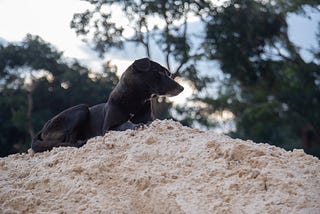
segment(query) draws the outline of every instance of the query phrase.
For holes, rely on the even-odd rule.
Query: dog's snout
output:
[[[184,87],[180,85],[179,86],[179,90],[181,93],[184,89]]]
[[[175,83],[174,89],[173,87],[172,90],[167,93],[168,96],[175,96],[181,93],[184,89],[185,88],[176,82]]]

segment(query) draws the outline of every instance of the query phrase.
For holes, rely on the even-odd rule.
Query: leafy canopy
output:
[[[104,71],[100,73],[92,73],[85,67],[75,60],[65,60],[60,52],[37,36],[28,35],[21,43],[10,43],[7,45],[0,45],[0,103],[1,109],[0,116],[1,120],[0,129],[0,134],[1,156],[20,151],[25,151],[30,145],[32,135],[41,129],[45,122],[56,114],[67,108],[81,103],[85,103],[89,105],[105,102],[109,94],[119,79],[115,74],[116,70],[107,63],[104,67]]]

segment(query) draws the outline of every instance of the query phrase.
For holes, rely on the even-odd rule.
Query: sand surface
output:
[[[172,121],[155,121],[147,128],[140,130],[130,130],[123,132],[109,132],[105,136],[92,139],[82,148],[56,148],[49,152],[33,154],[16,154],[0,159],[0,213],[147,213],[287,213],[320,213],[320,162],[317,158],[307,155],[301,149],[290,152],[265,144],[259,144],[249,141],[236,140],[210,131],[201,131],[189,128]]]

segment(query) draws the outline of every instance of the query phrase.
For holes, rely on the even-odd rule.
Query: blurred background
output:
[[[185,91],[176,98],[159,98],[156,107],[156,114],[159,119],[171,118],[192,127],[224,133],[236,138],[249,139],[259,143],[267,143],[291,150],[295,148],[304,149],[307,153],[320,157],[320,4],[318,0],[220,0],[192,0],[188,1],[168,0],[131,0],[108,1],[104,0],[54,0],[0,0],[0,157],[30,149],[31,139],[51,117],[67,108],[80,103],[91,105],[106,102],[109,94],[126,68],[136,59],[146,56],[170,69],[177,81],[185,86]]]

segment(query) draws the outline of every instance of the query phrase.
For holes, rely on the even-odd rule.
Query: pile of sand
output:
[[[223,135],[219,135],[211,131],[206,132],[182,126],[178,123],[171,121],[156,121],[147,128],[143,130],[119,132],[109,132],[103,137],[94,138],[81,148],[56,148],[49,152],[31,154],[13,155],[0,159],[0,213],[166,213],[320,213],[320,162],[317,158],[307,155],[301,149],[291,152],[272,146],[264,144],[257,144],[250,141],[235,140]]]

